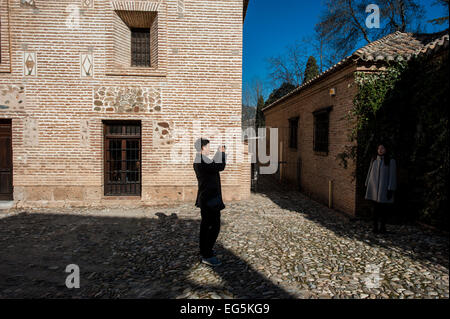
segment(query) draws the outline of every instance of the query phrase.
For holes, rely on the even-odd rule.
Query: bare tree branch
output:
[[[367,17],[366,9],[371,0],[324,0],[326,9],[322,13],[319,21],[316,26],[317,32],[327,46],[333,51],[326,54],[327,57],[333,57],[334,63],[349,55],[362,45],[362,42],[369,43],[395,31],[410,32],[420,32],[421,26],[424,16],[424,9],[422,4],[417,0],[377,0],[380,10],[380,28],[373,28],[369,29],[364,22]],[[445,2],[449,0],[439,0]]]
[[[358,21],[352,6],[352,1],[350,0],[348,0],[348,9],[350,10],[350,14],[353,19],[354,25],[360,30],[363,35],[364,39],[369,43],[371,42],[366,31],[361,25]]]

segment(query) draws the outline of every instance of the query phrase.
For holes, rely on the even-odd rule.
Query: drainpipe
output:
[[[328,204],[329,208],[332,208],[333,200],[332,186],[333,184],[332,180],[329,180],[329,202]]]
[[[283,143],[281,140],[280,145],[280,155],[279,153],[280,161],[279,169],[280,171],[279,178],[280,182],[282,182],[283,172]]]

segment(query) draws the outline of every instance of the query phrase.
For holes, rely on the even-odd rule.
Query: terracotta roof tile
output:
[[[430,34],[424,34],[404,33],[397,31],[367,45],[359,49],[352,54],[354,56],[364,61],[379,61],[408,60],[413,56],[419,54],[424,49],[429,47],[435,48],[437,44],[439,46],[445,44],[445,37],[448,44],[448,31]]]
[[[292,91],[263,109],[263,111],[274,106],[280,102],[295,94],[316,82],[320,79],[336,71],[342,67],[354,61],[378,62],[383,61],[388,62],[395,61],[408,60],[412,57],[426,54],[430,54],[444,48],[448,48],[449,44],[449,29],[438,33],[426,34],[405,33],[398,31],[388,35],[378,40],[372,42],[357,50],[351,55],[345,58],[314,78],[298,87]]]

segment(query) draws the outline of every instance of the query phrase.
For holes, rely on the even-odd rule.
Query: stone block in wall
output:
[[[101,199],[103,195],[103,188],[101,187],[84,187],[84,192],[85,192],[84,196],[86,200],[101,200]]]
[[[98,112],[115,113],[145,113],[161,111],[162,102],[161,101],[161,87],[110,87],[100,86],[98,87],[94,87],[93,98],[93,110]]]
[[[48,201],[52,200],[52,190],[48,187],[34,186],[36,187],[26,187],[25,194],[25,200],[28,201],[41,201],[43,200]]]
[[[155,204],[171,204],[175,201],[183,201],[183,187],[179,186],[148,186],[143,188],[143,199]]]
[[[38,146],[39,144],[39,132],[38,121],[36,118],[26,117],[24,119],[23,132],[23,136],[24,146]]]
[[[54,200],[58,201],[59,200],[83,200],[84,198],[84,187],[78,186],[69,186],[67,187],[63,186],[61,187],[55,187],[53,190],[53,194]]]
[[[35,8],[36,6],[36,1],[34,0],[20,0],[20,5],[23,7],[30,7]]]
[[[89,129],[89,120],[85,119],[81,119],[80,122],[80,146],[83,147],[89,147],[90,143]]]
[[[174,138],[173,133],[174,125],[172,122],[168,121],[154,121],[153,124],[153,137],[152,141],[153,143],[153,147],[155,147],[174,144]]]
[[[233,201],[242,199],[242,195],[240,191],[240,187],[239,185],[233,186],[224,186],[226,185],[222,186],[222,196],[224,201]]]
[[[26,101],[25,87],[22,85],[0,84],[0,111],[4,110],[13,111],[25,111]]]
[[[184,193],[184,197],[183,200],[186,201],[195,201],[196,199],[198,188],[197,186],[187,186],[183,188]]]
[[[25,187],[21,186],[14,186],[14,200],[17,201],[24,201],[25,197]]]

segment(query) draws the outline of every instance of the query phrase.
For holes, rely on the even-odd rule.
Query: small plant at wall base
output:
[[[354,99],[353,108],[347,118],[355,125],[348,139],[354,143],[337,157],[346,168],[348,160],[356,161],[356,169],[353,174],[356,179],[358,200],[363,202],[365,190],[364,183],[372,155],[379,140],[387,141],[394,157],[397,161],[399,182],[394,213],[397,219],[423,222],[444,229],[449,229],[448,206],[449,144],[448,117],[448,94],[449,88],[448,69],[448,55],[446,54],[438,58],[430,60],[423,57],[412,59],[409,63],[401,62],[388,66],[385,71],[374,73],[356,73],[355,83],[358,87],[358,92]]]

